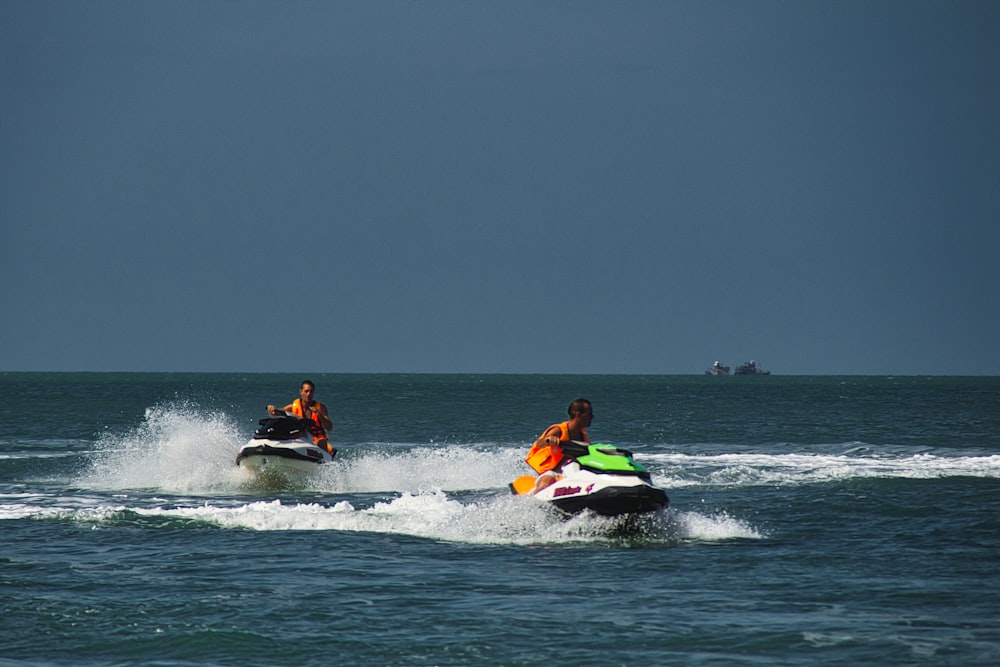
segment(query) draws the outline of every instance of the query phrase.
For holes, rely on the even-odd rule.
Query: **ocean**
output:
[[[745,377],[598,375],[418,375],[314,374],[318,398],[330,408],[337,459],[312,481],[292,486],[259,483],[233,464],[238,447],[249,440],[267,404],[295,399],[302,376],[287,374],[47,373],[0,372],[0,666],[31,666],[594,665],[1000,665],[1000,377]],[[670,509],[629,526],[593,515],[562,518],[537,502],[511,495],[506,484],[529,471],[523,460],[531,441],[579,396],[594,402],[591,439],[630,449],[672,500]]]

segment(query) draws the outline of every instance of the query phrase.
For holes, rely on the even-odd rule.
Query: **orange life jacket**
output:
[[[327,435],[322,425],[319,414],[313,414],[310,419],[309,429],[315,444],[328,439]],[[301,399],[295,399],[292,405],[292,413],[301,418],[304,418],[304,411],[301,403]],[[318,410],[321,403],[314,401],[314,402]]]
[[[562,448],[557,445],[538,444],[537,440],[524,460],[539,474],[554,469],[561,464],[564,458]],[[560,441],[570,441],[569,422],[563,422],[549,427],[546,432],[557,425],[560,430]],[[584,428],[582,434],[584,442],[589,442],[589,436]]]

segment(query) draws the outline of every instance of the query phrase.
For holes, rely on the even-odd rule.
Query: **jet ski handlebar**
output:
[[[566,441],[560,441],[559,446],[565,456],[572,458],[577,458],[589,454],[589,444],[578,441],[568,440]]]
[[[283,420],[285,419],[297,421],[310,421],[296,415],[285,412],[283,412],[277,415],[270,415],[262,419],[260,419],[258,423],[262,425],[274,420]]]

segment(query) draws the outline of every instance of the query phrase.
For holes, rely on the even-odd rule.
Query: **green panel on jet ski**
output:
[[[632,472],[643,473],[647,471],[632,459],[630,453],[617,449],[611,445],[596,443],[588,446],[589,454],[575,457],[581,467],[586,467],[596,471],[616,473],[625,473]]]

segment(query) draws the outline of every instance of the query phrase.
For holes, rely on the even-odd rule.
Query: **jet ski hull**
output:
[[[628,487],[608,487],[594,492],[555,498],[551,501],[554,506],[568,514],[574,514],[588,510],[601,516],[619,516],[629,514],[640,514],[660,511],[669,505],[667,494],[660,489],[645,485]]]
[[[279,442],[263,442],[255,440],[242,447],[238,453],[236,462],[238,466],[256,473],[275,472],[308,474],[318,471],[323,464],[332,462],[333,457],[309,441]]]
[[[637,476],[621,476],[594,473],[586,470],[568,471],[556,482],[532,495],[536,499],[547,502],[566,514],[574,514],[584,511],[590,511],[601,516],[616,516],[648,513],[663,510],[669,506],[669,499],[666,493]]]

